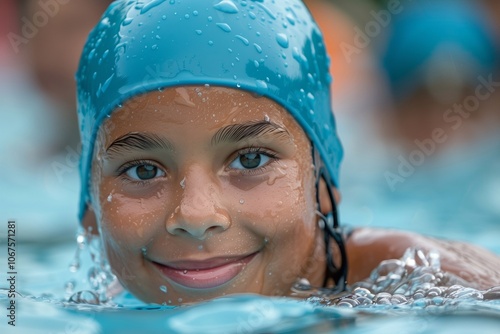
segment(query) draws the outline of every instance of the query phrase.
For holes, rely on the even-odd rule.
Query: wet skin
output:
[[[317,223],[314,176],[310,143],[302,129],[280,105],[264,97],[256,97],[244,91],[215,87],[180,87],[149,93],[135,98],[113,113],[100,130],[95,151],[92,182],[93,209],[99,223],[99,231],[112,268],[124,287],[141,299],[150,302],[174,304],[199,301],[234,293],[257,293],[267,295],[288,295],[294,282],[302,276],[318,287],[322,284],[325,262],[322,235]],[[166,293],[160,290],[161,285],[166,287]]]
[[[325,255],[321,231],[318,227],[315,181],[309,140],[294,119],[279,105],[269,99],[238,90],[216,87],[184,87],[167,89],[136,97],[114,112],[101,128],[96,143],[92,177],[92,202],[84,223],[87,228],[95,221],[113,271],[125,288],[144,301],[174,305],[200,301],[235,293],[257,293],[265,295],[291,295],[290,288],[298,278],[306,278],[315,286],[321,286],[325,273]],[[348,283],[365,279],[382,260],[401,257],[408,247],[416,246],[426,250],[434,249],[440,252],[443,269],[464,278],[477,288],[486,288],[500,284],[500,259],[486,250],[461,243],[434,239],[402,231],[391,231],[362,228],[355,230],[346,243],[349,266]],[[323,183],[320,189],[320,200],[323,213],[330,211],[326,189]]]

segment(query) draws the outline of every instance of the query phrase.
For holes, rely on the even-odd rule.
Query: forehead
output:
[[[108,141],[130,132],[162,132],[177,126],[190,126],[199,129],[199,131],[214,132],[225,126],[233,124],[264,120],[272,122],[286,129],[294,138],[308,140],[302,129],[289,113],[281,105],[266,97],[256,95],[242,90],[220,87],[190,86],[168,88],[160,91],[155,91],[137,96],[129,100],[121,107],[114,111],[104,124],[101,130],[106,136]]]

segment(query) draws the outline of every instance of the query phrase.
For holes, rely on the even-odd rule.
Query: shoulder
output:
[[[401,258],[408,247],[417,247],[425,251],[436,250],[440,255],[442,269],[463,278],[474,286],[480,288],[486,288],[496,285],[500,285],[500,257],[478,246],[461,242],[438,239],[406,231],[368,228],[354,229],[346,241],[349,270],[348,278],[351,283],[367,278],[371,272],[382,261],[388,259]]]

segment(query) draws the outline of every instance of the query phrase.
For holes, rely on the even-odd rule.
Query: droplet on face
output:
[[[180,185],[182,189],[185,189],[185,185],[186,179],[185,177],[180,181]]]
[[[107,198],[107,201],[110,202],[112,201],[112,196],[113,198],[112,194],[109,194]]]
[[[245,203],[244,199],[240,199],[239,202],[240,204],[244,204]]]
[[[277,172],[270,176],[267,182],[268,185],[273,185],[277,179],[283,178],[283,177],[287,175],[286,171],[281,168],[277,168]]]
[[[167,293],[167,287],[163,285],[161,287],[160,285],[160,290],[165,293]]]

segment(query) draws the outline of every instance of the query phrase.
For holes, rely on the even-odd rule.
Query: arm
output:
[[[440,253],[442,270],[456,275],[471,283],[474,288],[483,289],[500,285],[500,257],[484,249],[467,243],[442,240],[428,237],[418,234],[404,231],[364,228],[360,228],[353,232],[346,242],[349,267],[348,280],[350,284],[359,281],[368,277],[373,269],[383,260],[400,258],[408,247],[417,247],[425,251],[436,250]]]

